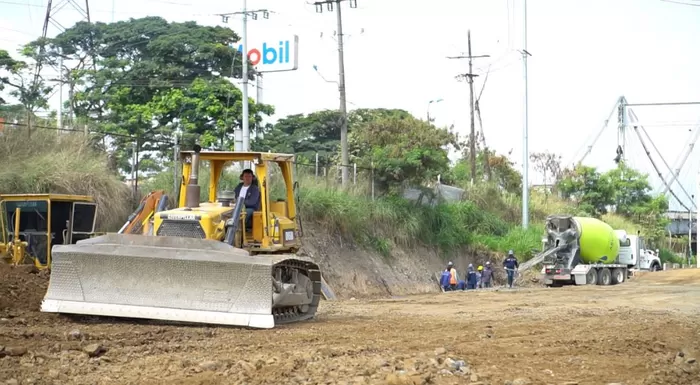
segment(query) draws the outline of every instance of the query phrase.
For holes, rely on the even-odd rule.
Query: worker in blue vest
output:
[[[467,290],[471,290],[476,289],[477,281],[477,275],[475,270],[474,269],[473,264],[469,264],[468,267],[466,277]]]
[[[449,291],[450,289],[450,283],[449,285],[450,277],[450,270],[446,268],[442,273],[440,279],[440,285],[444,292],[445,291]]]
[[[513,287],[514,276],[519,266],[517,259],[515,258],[513,250],[509,250],[508,254],[504,261],[503,260],[503,265],[506,271],[507,275],[507,279],[509,288]]]

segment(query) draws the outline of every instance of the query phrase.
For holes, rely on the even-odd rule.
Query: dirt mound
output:
[[[12,266],[5,263],[0,263],[0,317],[15,316],[22,313],[38,311],[42,300],[48,286],[48,271],[40,271],[33,266]]]
[[[662,271],[651,273],[642,273],[635,279],[639,282],[643,282],[646,284],[667,284],[700,285],[700,269],[694,268],[690,268],[688,269],[681,269]]]

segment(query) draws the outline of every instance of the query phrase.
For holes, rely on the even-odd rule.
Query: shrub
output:
[[[6,194],[48,193],[90,195],[94,197],[98,205],[98,231],[116,230],[124,222],[134,206],[130,189],[107,167],[107,157],[103,152],[96,150],[89,140],[82,134],[64,133],[53,131],[33,131],[30,140],[26,131],[9,129],[0,138],[0,190]]]

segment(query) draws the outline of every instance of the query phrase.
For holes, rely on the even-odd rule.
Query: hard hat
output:
[[[486,266],[489,266],[491,264],[490,261],[487,261],[486,264]]]
[[[453,262],[451,260],[449,263],[448,261],[448,266],[453,266]]]
[[[508,255],[513,255],[514,254],[513,250],[509,250]]]
[[[479,271],[483,270],[483,266],[480,265],[478,268]]]
[[[470,263],[468,266],[469,267],[473,267],[473,264]]]

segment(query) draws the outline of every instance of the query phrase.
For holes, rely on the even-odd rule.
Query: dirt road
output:
[[[700,384],[700,294],[700,270],[682,270],[648,274],[616,287],[570,287],[555,289],[538,288],[484,292],[461,292],[379,300],[355,300],[323,304],[316,321],[268,330],[174,326],[139,321],[91,318],[73,318],[38,313],[38,308],[47,283],[44,276],[0,266],[0,357],[0,383],[17,384],[374,384],[609,384]]]

